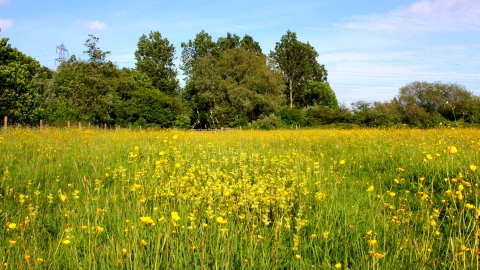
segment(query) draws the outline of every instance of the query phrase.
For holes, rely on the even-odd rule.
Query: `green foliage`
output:
[[[287,87],[287,96],[290,102],[290,108],[293,108],[294,100],[297,104],[296,105],[300,107],[304,107],[308,105],[297,102],[302,101],[298,98],[303,95],[307,88],[308,82],[312,80],[317,81],[327,81],[327,73],[323,65],[320,65],[317,61],[318,54],[312,46],[308,43],[304,43],[297,40],[296,33],[288,30],[286,34],[281,38],[280,42],[276,42],[275,50],[270,52],[270,56],[275,62],[278,68],[282,71]]]
[[[331,108],[338,108],[338,102],[336,96],[334,92],[331,88],[328,82],[311,81],[308,83],[308,87],[304,94],[299,97],[303,105],[309,106],[322,105]]]
[[[404,115],[404,121],[409,124],[426,126],[438,124],[444,119],[451,121],[456,121],[468,114],[466,107],[469,101],[473,99],[473,94],[467,91],[464,87],[457,84],[434,82],[435,83],[419,82],[417,81],[400,88],[398,97],[396,99]]]
[[[8,42],[9,38],[2,38],[0,41],[0,115],[4,115],[8,116],[10,122],[28,124],[36,124],[42,116],[42,111],[39,105],[40,98],[37,94],[37,90],[43,91],[48,82],[44,84],[43,80],[48,80],[49,74],[46,68],[41,68],[39,63],[31,57],[27,56],[11,46]]]
[[[173,62],[175,59],[175,47],[169,42],[167,38],[162,38],[161,33],[154,31],[156,32],[150,32],[149,36],[143,35],[139,39],[137,52],[135,50],[136,68],[138,71],[147,75],[152,81],[152,85],[156,88],[166,93],[171,94],[178,88],[177,72]]]
[[[304,109],[302,111],[305,116],[305,124],[308,126],[313,126],[327,125],[337,123],[352,123],[352,115],[350,111],[346,106],[342,104],[342,105],[335,108],[332,108],[324,106],[316,105],[318,106],[311,106]]]
[[[273,130],[282,127],[284,124],[281,118],[272,113],[268,116],[264,115],[261,115],[257,120],[253,121],[249,127],[254,129],[267,130]]]
[[[247,50],[243,48],[221,50],[217,55],[210,53],[195,60],[192,64],[186,86],[183,95],[195,113],[193,118],[201,127],[228,127],[244,125],[256,119],[261,115],[267,115],[275,111],[282,102],[282,79],[280,74],[274,71],[264,55],[260,54],[255,50]],[[237,38],[229,37],[230,41],[218,39],[225,44],[234,43]]]
[[[304,126],[305,124],[305,119],[304,115],[300,109],[290,108],[283,108],[277,112],[276,113],[281,119],[284,124],[288,126]]]

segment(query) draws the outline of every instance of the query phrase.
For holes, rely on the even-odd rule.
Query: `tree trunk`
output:
[[[289,82],[290,98],[290,107],[292,110],[293,106],[293,96],[292,83],[292,79],[290,79]]]

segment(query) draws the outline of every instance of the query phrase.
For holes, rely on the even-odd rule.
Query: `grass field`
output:
[[[479,269],[479,173],[476,169],[480,162],[480,131],[467,129],[395,130],[227,131],[223,132],[63,130],[59,129],[10,129],[0,133],[0,269],[316,269]]]

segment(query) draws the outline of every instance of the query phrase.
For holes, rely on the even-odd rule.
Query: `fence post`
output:
[[[7,123],[8,117],[6,116],[4,116],[4,129],[7,130]]]
[[[88,129],[91,129],[91,124],[92,123],[88,122]]]
[[[44,120],[40,119],[39,128],[40,126],[40,132],[42,130],[43,126],[43,121]]]
[[[70,129],[70,121],[67,121],[67,128]]]
[[[106,124],[104,124],[104,130],[106,130]]]
[[[79,130],[82,130],[81,122],[79,122],[78,125],[79,126]]]

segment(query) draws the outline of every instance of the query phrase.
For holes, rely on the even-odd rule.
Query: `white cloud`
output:
[[[13,20],[4,20],[0,19],[0,28],[3,29],[11,28],[13,25]]]
[[[94,21],[87,21],[86,23],[89,28],[93,30],[103,30],[108,29],[108,28],[107,24],[99,21],[100,20],[96,20]]]
[[[350,21],[343,23],[337,24],[338,27],[345,29],[376,31],[400,31],[404,32],[415,31],[455,31],[480,30],[480,0],[421,0],[409,6],[385,13],[374,14],[362,16],[356,16]]]

